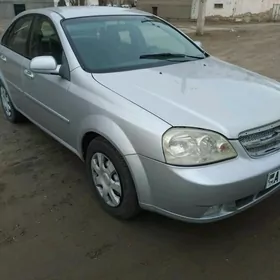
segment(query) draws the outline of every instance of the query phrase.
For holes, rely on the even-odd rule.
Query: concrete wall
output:
[[[98,5],[99,1],[98,3],[98,0],[86,0],[85,3],[85,5]],[[54,0],[54,6],[58,6],[57,5],[59,1],[60,0]],[[70,5],[69,0],[65,0],[66,5],[68,6]]]
[[[239,17],[248,13],[255,14],[269,13],[273,7],[273,4],[280,4],[280,0],[207,0],[206,11],[206,16],[209,17],[215,16],[228,17]],[[193,0],[193,3],[191,16],[192,20],[197,18],[198,10],[198,4],[199,0]],[[215,8],[215,4],[223,4],[223,8]]]
[[[275,4],[280,4],[280,0],[237,0],[237,3],[234,11],[233,12],[233,13],[235,16],[249,12],[254,14],[266,12],[271,9],[272,9],[274,3]]]
[[[0,19],[11,19],[15,16],[14,9],[14,4],[24,4],[26,5],[26,9],[32,9],[46,7],[54,6],[54,4],[53,0],[0,0]]]
[[[158,7],[158,15],[163,18],[168,19],[177,20],[181,20],[190,19],[191,14],[192,0],[138,0],[137,3],[137,9],[143,10],[152,13],[152,7]]]

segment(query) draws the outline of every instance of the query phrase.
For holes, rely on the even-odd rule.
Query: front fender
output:
[[[123,155],[125,160],[127,163],[134,181],[138,197],[139,203],[141,204],[148,205],[152,203],[151,190],[145,172],[144,168],[137,154],[137,153],[128,137],[120,126],[112,120],[105,116],[101,115],[91,115],[86,118],[82,123],[80,127],[79,139],[78,140],[79,153],[81,157],[83,153],[82,148],[82,140],[85,134],[89,132],[93,132],[99,134],[107,140]]]
[[[93,132],[99,134],[112,144],[123,156],[137,154],[132,144],[124,132],[119,125],[112,120],[105,116],[101,115],[91,115],[82,121],[80,126],[80,130],[78,140],[78,145],[77,145],[80,156],[83,154],[82,147],[82,140],[85,134],[89,132]]]

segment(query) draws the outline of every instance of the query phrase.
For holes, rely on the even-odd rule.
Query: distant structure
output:
[[[277,7],[280,5],[280,0],[211,0],[207,0],[206,5],[206,17],[215,20],[229,20],[250,22],[251,21],[266,21],[273,20],[273,16],[280,19],[280,8]],[[196,20],[198,16],[198,12],[199,0],[137,0],[137,8],[157,15],[168,20],[175,20],[182,21],[191,19]]]
[[[127,7],[134,6],[136,0],[107,0],[107,5],[110,6],[122,6]],[[97,0],[85,0],[85,4],[83,5],[90,6],[97,6],[99,5],[99,1]],[[70,1],[69,0],[65,0],[66,5],[68,6],[70,5]],[[56,7],[59,1],[60,0],[54,0],[54,4]]]
[[[98,0],[85,0],[85,5],[90,6],[98,6],[99,4]],[[69,0],[65,0],[66,6],[70,6],[70,2]],[[59,1],[60,0],[54,0],[54,6],[58,6],[57,5]]]
[[[191,17],[191,12],[193,0],[137,0],[137,9],[143,10],[154,14],[166,19],[171,20],[183,20],[190,19]]]
[[[45,7],[49,7],[54,6],[54,1],[52,0],[0,0],[0,19],[11,19],[18,14],[28,9],[40,8]]]

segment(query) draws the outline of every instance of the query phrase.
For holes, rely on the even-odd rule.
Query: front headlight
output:
[[[172,128],[163,135],[163,149],[166,161],[169,164],[185,166],[189,166],[200,165],[217,162],[233,158],[237,156],[237,154],[231,144],[224,137],[217,133],[210,131],[198,129],[186,128]]]

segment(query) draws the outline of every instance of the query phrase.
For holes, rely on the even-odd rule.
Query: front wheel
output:
[[[86,165],[88,177],[93,190],[96,195],[99,202],[104,210],[113,216],[122,219],[130,219],[134,217],[139,213],[140,209],[134,183],[127,165],[122,157],[119,153],[112,145],[102,138],[98,137],[91,142],[87,150],[86,159]]]
[[[16,110],[5,87],[1,84],[0,85],[0,97],[1,103],[5,117],[6,117],[6,119],[13,123],[16,123],[21,122],[26,119],[24,117],[20,112],[19,112]]]

